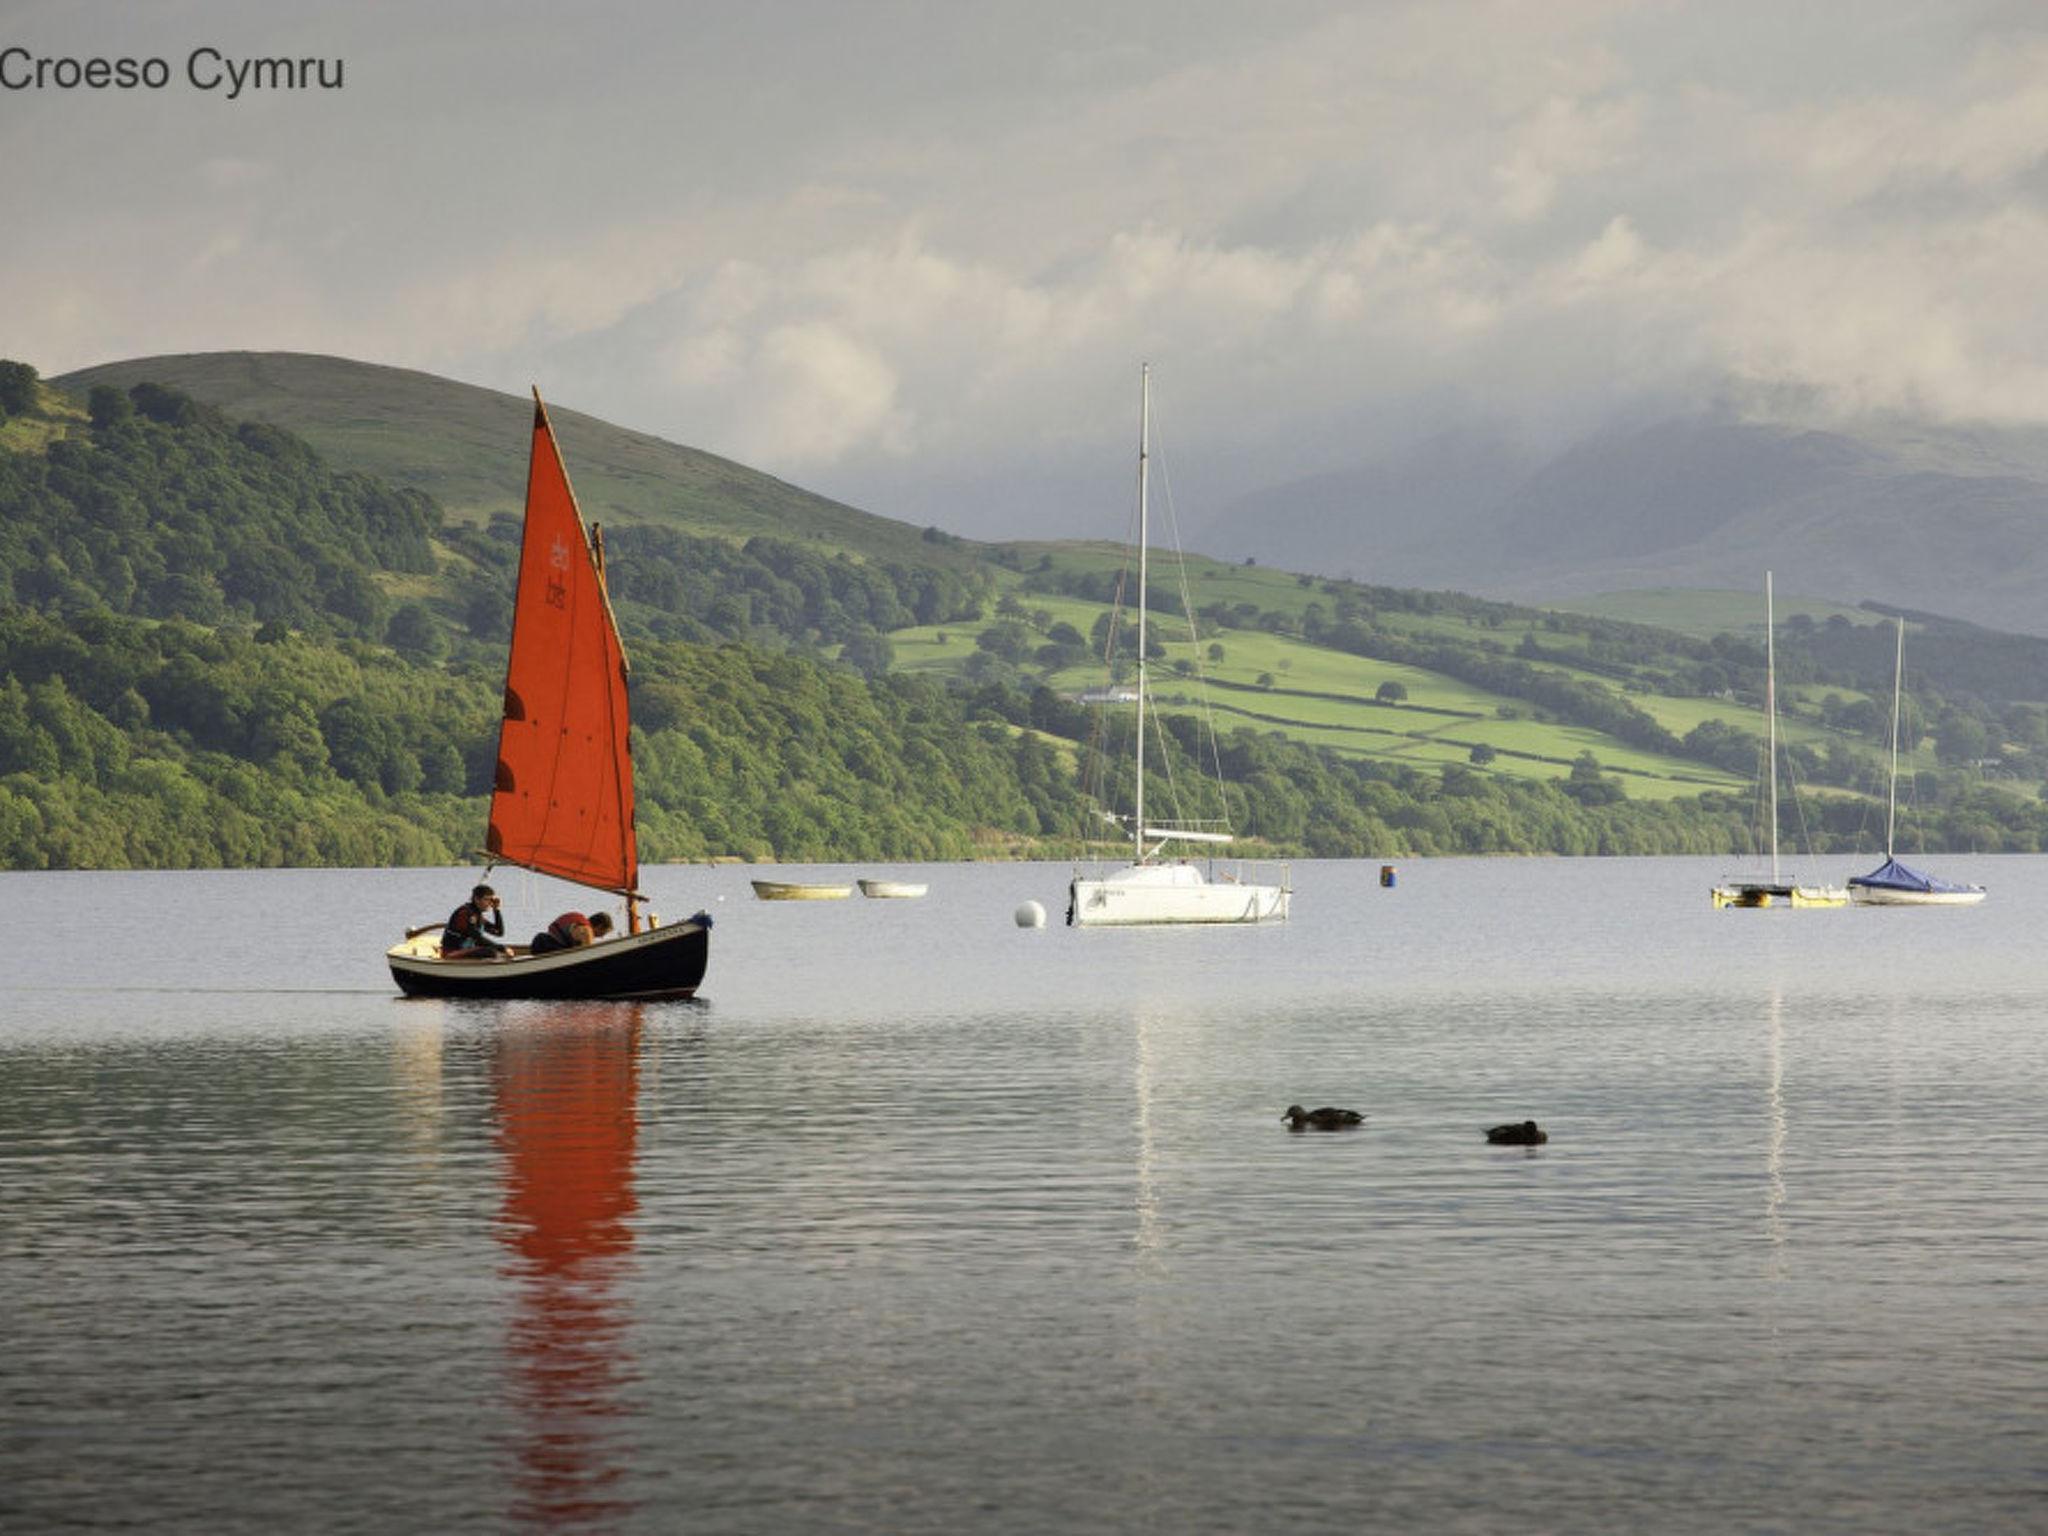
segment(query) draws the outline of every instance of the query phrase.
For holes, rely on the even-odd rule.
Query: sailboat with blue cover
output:
[[[1900,705],[1902,695],[1904,619],[1897,619],[1894,702],[1891,743],[1890,789],[1888,799],[1886,862],[1868,874],[1848,880],[1851,899],[1858,905],[1885,906],[1965,906],[1980,903],[1987,893],[1982,886],[1950,882],[1928,875],[1897,860],[1895,852],[1896,801]]]

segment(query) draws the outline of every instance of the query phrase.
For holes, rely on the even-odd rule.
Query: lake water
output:
[[[645,881],[671,919],[704,905],[718,917],[703,999],[691,1005],[472,1005],[399,1000],[380,961],[403,922],[439,919],[467,890],[465,871],[0,875],[9,944],[0,1063],[0,1529],[1241,1532],[1285,1525],[1393,1531],[1894,1531],[2048,1529],[2048,994],[2040,974],[2048,858],[1930,860],[1993,891],[1977,911],[1712,911],[1707,891],[1726,861],[1415,861],[1385,890],[1372,863],[1297,863],[1295,921],[1259,930],[1072,931],[1059,927],[1066,866],[921,866],[926,901],[758,904],[741,869],[652,868]],[[1364,1110],[1356,1132],[1292,1134],[1278,1120],[1290,1102]],[[575,898],[499,879],[520,936]],[[1552,1134],[1540,1150],[1489,1147],[1484,1126],[1535,1116]],[[1035,897],[1055,926],[1020,931],[1010,914]]]

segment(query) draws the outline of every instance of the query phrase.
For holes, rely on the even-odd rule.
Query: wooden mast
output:
[[[606,554],[601,524],[592,523],[590,529],[590,547],[600,590],[605,599],[607,614],[617,637],[616,615],[610,603]],[[629,890],[625,893],[628,934],[638,934],[641,930],[638,891]],[[637,841],[635,829],[629,820],[625,828],[625,836],[630,841]],[[626,669],[627,665],[621,636],[618,641],[621,668]]]

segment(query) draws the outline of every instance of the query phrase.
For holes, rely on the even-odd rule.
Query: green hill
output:
[[[3,868],[452,862],[476,844],[495,761],[509,521],[448,527],[431,496],[329,463],[300,437],[269,423],[237,420],[157,382],[93,386],[85,402],[0,370],[0,864]],[[974,601],[971,582],[943,571],[848,559],[784,540],[753,539],[743,548],[649,524],[620,531],[622,557],[653,602],[622,594],[618,606],[635,655],[635,730],[643,852],[650,861],[717,856],[955,858],[1058,838],[1083,818],[1074,776],[1036,734],[978,714],[930,681],[863,678],[788,643],[793,635],[851,632]],[[702,643],[659,604],[706,607],[715,622],[723,602],[736,629],[781,641],[778,646]],[[670,567],[681,549],[697,593]]]
[[[451,461],[523,475],[529,407],[510,397],[334,359],[287,359],[308,432],[356,446],[333,457],[274,420],[242,419],[152,379],[121,387],[104,369],[70,377],[85,396],[0,374],[0,862],[28,864],[323,861],[458,857],[480,819],[518,530],[508,507],[477,501],[458,519],[421,487],[439,421],[470,445]],[[612,591],[633,658],[648,857],[824,857],[1067,851],[1087,818],[1082,792],[1104,740],[1114,804],[1129,711],[1082,709],[1075,696],[1098,685],[1127,555],[1106,543],[972,545],[866,516],[728,465],[685,498],[670,479],[637,519],[603,512],[567,430],[564,445],[589,510],[612,520]],[[1189,558],[1184,582],[1155,565],[1153,650],[1163,755],[1193,780],[1205,675],[1232,820],[1271,849],[1331,856],[1501,851],[1714,852],[1746,846],[1761,727],[1761,650],[1746,600],[1715,630],[1710,602],[1686,614],[1691,631]],[[1905,846],[2035,849],[2048,842],[2048,643],[1919,617],[1906,754],[1920,830]],[[1779,638],[1781,729],[1792,777],[1812,790],[1811,841],[1842,851],[1870,849],[1890,688],[1891,629],[1879,614],[1790,607]],[[375,427],[344,417],[345,384],[408,379],[415,419]],[[773,495],[800,526],[748,535],[746,495]],[[690,452],[584,422],[585,450],[624,440],[677,457]],[[367,443],[411,470],[403,486],[362,468]],[[221,356],[219,378],[260,378],[275,358]]]
[[[318,354],[226,352],[143,357],[94,366],[49,381],[81,398],[97,383],[127,389],[146,380],[174,388],[233,417],[278,425],[303,438],[333,464],[428,493],[454,521],[483,522],[495,513],[520,513],[524,496],[530,399],[425,373]],[[927,540],[913,527],[832,501],[726,459],[606,423],[549,399],[550,412],[587,518],[604,523],[672,523],[696,532],[743,539],[760,533],[872,558],[924,563],[972,558],[950,553],[955,541]]]

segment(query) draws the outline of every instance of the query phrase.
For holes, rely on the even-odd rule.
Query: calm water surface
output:
[[[0,1529],[1241,1532],[1285,1522],[1397,1531],[1894,1531],[2048,1529],[2048,996],[2040,979],[2048,858],[1950,859],[1940,872],[1992,885],[1979,911],[1713,912],[1713,860],[1409,862],[1386,891],[1373,864],[1300,863],[1293,924],[1233,932],[1017,930],[1019,901],[1062,907],[1065,866],[927,866],[925,902],[754,903],[742,869],[655,868],[646,880],[671,918],[706,905],[720,920],[698,1004],[469,1006],[397,999],[380,959],[403,922],[440,918],[467,890],[463,871],[0,875],[9,944],[0,1054]],[[1365,1110],[1360,1132],[1290,1135],[1278,1113],[1292,1101]],[[574,897],[501,880],[522,935]],[[1534,1115],[1554,1138],[1533,1151],[1487,1147],[1484,1126]]]

